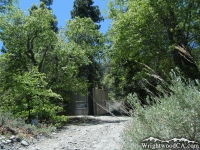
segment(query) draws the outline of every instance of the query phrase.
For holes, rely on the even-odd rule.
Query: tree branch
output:
[[[37,62],[34,55],[33,51],[34,45],[33,47],[34,43],[33,44],[34,40],[38,37],[38,32],[36,31],[34,36],[32,38],[28,37],[27,46],[27,51],[25,51],[25,55],[26,54],[28,58],[30,58],[34,65],[35,66],[37,66],[38,63]]]

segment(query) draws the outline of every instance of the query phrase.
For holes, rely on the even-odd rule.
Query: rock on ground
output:
[[[51,137],[52,138],[44,138],[38,142],[34,144],[27,147],[26,149],[29,150],[116,150],[114,149],[119,150],[121,147],[123,141],[122,140],[122,135],[123,129],[130,119],[130,117],[122,117],[102,116],[98,117],[90,116],[85,117],[83,116],[79,116],[74,118],[74,121],[71,121],[71,124],[66,126],[65,129],[64,129],[57,133],[53,133]]]

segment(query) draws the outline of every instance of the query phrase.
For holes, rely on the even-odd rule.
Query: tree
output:
[[[51,25],[52,30],[56,32],[57,34],[58,32],[58,26],[57,28],[58,23],[57,19],[55,15],[53,15],[54,19],[55,20],[57,21],[53,21],[52,20]],[[49,10],[52,10],[50,6],[51,5],[53,4],[53,0],[40,0],[40,2],[42,2],[46,5]]]
[[[63,111],[64,103],[70,99],[65,93],[69,91],[80,93],[84,93],[87,86],[87,82],[78,76],[79,72],[78,67],[89,63],[87,56],[82,50],[86,46],[74,44],[72,40],[67,40],[68,36],[73,35],[73,31],[71,30],[70,34],[65,35],[63,30],[58,34],[53,31],[50,24],[54,19],[51,13],[42,2],[40,6],[30,14],[26,15],[20,10],[14,7],[7,15],[1,15],[0,31],[1,29],[0,37],[1,41],[5,42],[5,45],[7,52],[0,56],[0,87],[1,109],[13,112],[15,116],[27,117],[29,121],[33,117],[37,116],[41,119],[45,119],[53,121],[55,123],[64,119],[62,116],[58,116],[58,113]],[[73,25],[68,27],[73,29]]]
[[[19,9],[14,9],[5,15],[1,15],[2,21],[0,27],[2,31],[0,35],[1,39],[5,44],[7,51],[5,54],[1,55],[1,89],[1,97],[2,101],[1,104],[3,111],[7,109],[13,113],[18,116],[27,117],[29,122],[30,122],[32,115],[39,116],[39,119],[46,117],[54,121],[57,111],[59,112],[62,108],[51,103],[51,99],[54,98],[56,99],[60,97],[59,94],[54,93],[49,87],[47,83],[46,75],[44,73],[46,68],[45,64],[45,60],[49,54],[49,53],[53,52],[53,48],[56,43],[57,36],[50,28],[49,23],[53,20],[52,15],[48,9],[41,8],[36,10],[30,15],[26,17]]]
[[[94,52],[96,53],[87,54],[89,59],[91,63],[90,63],[87,65],[81,66],[79,69],[80,75],[78,76],[83,77],[85,77],[88,81],[89,85],[90,84],[88,89],[89,93],[88,99],[89,103],[89,114],[92,115],[94,114],[93,109],[93,101],[92,97],[93,95],[92,88],[99,84],[102,76],[101,70],[100,66],[101,67],[100,63],[97,61],[102,51],[102,40],[101,42],[98,38],[100,37],[94,37],[93,34],[89,35],[87,34],[87,30],[85,27],[84,32],[80,33],[76,36],[74,40],[77,44],[85,42],[86,43],[95,49],[97,46],[97,50]],[[74,4],[73,9],[71,12],[71,18],[74,19],[77,17],[84,18],[92,18],[90,19],[94,22],[92,23],[101,23],[99,22],[103,21],[103,17],[102,17],[98,6],[92,6],[94,2],[91,0],[75,0]],[[100,28],[100,24],[99,26],[95,24],[94,25],[96,26],[96,30],[98,30]]]
[[[51,22],[50,25],[53,31],[57,33],[58,33],[58,26],[57,28],[58,22],[55,15],[53,15],[54,19],[55,20]],[[49,6],[53,4],[53,0],[39,0],[44,3],[49,10],[52,11],[51,7]],[[35,5],[33,5],[29,11],[30,11],[30,15],[32,12],[32,11],[36,10],[39,8]]]
[[[99,23],[104,20],[102,16],[101,17],[101,13],[98,6],[92,6],[94,2],[92,1],[94,0],[76,0],[74,1],[73,10],[71,12],[71,18],[74,19],[74,18],[79,16],[81,18],[90,18],[92,19],[94,23]],[[100,26],[99,27],[100,29]]]
[[[144,1],[140,0],[132,1],[124,1],[116,0],[114,1],[110,1],[109,6],[109,18],[114,20],[112,27],[108,33],[109,37],[109,42],[112,43],[109,52],[109,56],[112,67],[111,67],[109,75],[114,81],[115,93],[120,93],[120,95],[125,96],[129,93],[137,92],[139,97],[143,95],[142,99],[145,99],[146,95],[152,95],[151,91],[155,91],[155,87],[159,84],[160,80],[155,78],[161,76],[167,80],[167,75],[174,67],[179,67],[182,73],[185,77],[194,79],[199,78],[199,70],[196,61],[199,61],[194,54],[199,50],[198,46],[193,45],[199,45],[199,4],[197,0],[191,1],[188,0],[184,1],[175,0],[169,1],[149,1],[151,0]],[[154,70],[154,75],[146,73],[147,67],[148,67]],[[157,94],[153,93],[154,97]]]

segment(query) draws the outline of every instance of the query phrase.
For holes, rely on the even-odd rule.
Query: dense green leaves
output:
[[[73,29],[68,30],[67,33],[69,37],[69,40],[73,40],[76,44],[82,47],[83,51],[83,53],[85,53],[88,58],[90,62],[90,64],[80,67],[79,70],[81,72],[80,76],[87,78],[89,82],[90,85],[91,83],[91,88],[95,86],[95,84],[99,83],[102,75],[101,76],[100,64],[98,61],[102,58],[103,46],[104,43],[102,34],[97,30],[99,26],[98,26],[94,23],[101,23],[99,22],[103,20],[103,17],[102,17],[98,6],[92,6],[94,1],[90,0],[85,1],[81,0],[76,0],[74,3],[74,7],[72,11],[71,12],[71,17],[76,21],[70,21],[71,28],[73,25]],[[69,33],[71,32],[75,32],[73,34]],[[83,47],[87,46],[87,48]]]
[[[5,13],[0,13],[0,39],[5,45],[3,55],[0,55],[0,96],[2,109],[12,111],[15,115],[27,117],[30,119],[36,115],[42,119],[47,118],[53,120],[58,119],[57,114],[61,112],[63,107],[68,104],[71,92],[73,92],[85,94],[89,92],[92,96],[92,88],[101,83],[102,75],[102,59],[105,49],[108,49],[106,59],[108,62],[108,66],[104,65],[104,71],[107,71],[104,82],[115,95],[123,97],[131,93],[136,92],[138,97],[142,100],[146,99],[147,95],[154,97],[162,95],[156,88],[157,85],[163,85],[164,81],[169,81],[168,74],[174,67],[179,67],[184,77],[194,79],[199,78],[199,46],[200,38],[199,2],[196,0],[191,1],[189,0],[184,1],[174,0],[168,1],[134,0],[110,0],[108,12],[108,17],[113,20],[112,26],[106,34],[107,41],[105,43],[105,37],[100,33],[98,23],[103,20],[100,12],[98,6],[93,6],[93,0],[76,0],[74,3],[74,8],[71,12],[71,19],[62,30],[58,30],[56,19],[49,7],[53,1],[42,1],[40,6],[33,5],[28,14],[11,5],[7,5]],[[89,104],[93,104],[92,100],[89,100]],[[94,109],[91,105],[90,110]]]
[[[0,35],[1,40],[5,43],[6,53],[0,56],[1,62],[1,97],[2,109],[11,111],[15,115],[24,117],[28,117],[28,121],[30,122],[30,119],[37,116],[41,119],[47,118],[54,122],[54,117],[58,112],[62,110],[62,107],[58,106],[50,101],[57,99],[61,99],[60,95],[53,92],[47,82],[49,79],[47,75],[52,72],[47,72],[47,66],[45,60],[50,57],[53,51],[57,41],[57,35],[52,31],[50,27],[50,22],[54,20],[51,13],[47,8],[42,8],[43,4],[42,3],[40,8],[32,12],[31,15],[24,15],[19,9],[13,8],[10,12],[5,15],[1,15],[1,22],[0,26],[2,31]]]
[[[100,47],[100,45],[94,46],[96,42],[102,42],[103,37],[98,30],[95,29],[96,25],[89,19],[83,19],[77,18],[74,20],[68,22],[66,28],[62,30],[58,34],[52,30],[51,23],[55,21],[51,11],[42,3],[37,9],[32,9],[30,14],[26,15],[20,10],[16,8],[14,8],[5,15],[1,15],[0,31],[1,29],[0,38],[5,44],[6,51],[7,52],[0,56],[0,88],[1,108],[5,111],[9,110],[14,113],[14,115],[28,118],[28,122],[32,117],[37,117],[40,119],[46,119],[54,123],[57,121],[63,121],[63,116],[57,116],[63,109],[70,99],[70,92],[82,93],[82,94],[87,92],[88,82],[86,78],[80,75],[79,67],[90,64],[91,62],[87,56],[96,54]],[[74,36],[84,34],[86,38],[85,41],[78,43],[74,41]],[[94,45],[88,42],[88,40],[93,41]],[[74,30],[76,26],[79,30]]]
[[[183,75],[192,79],[199,78],[199,71],[194,54],[197,54],[198,48],[193,45],[199,45],[199,24],[199,5],[198,1],[181,1],[177,0],[167,1],[136,0],[136,1],[129,0],[127,1],[116,0],[110,1],[109,8],[109,16],[113,21],[112,27],[108,33],[108,37],[111,47],[109,51],[110,63],[111,67],[110,72],[110,76],[114,81],[115,93],[121,93],[121,95],[125,95],[131,92],[137,91],[137,87],[143,91],[145,86],[148,89],[152,88],[157,85],[156,80],[146,75],[145,66],[140,64],[146,64],[156,72],[156,74],[160,75],[164,78],[167,79],[165,75],[169,73],[172,68],[179,67]],[[175,48],[177,46],[185,47],[182,50]],[[145,84],[145,80],[149,81],[152,85]],[[144,92],[137,92],[141,95],[145,95]],[[147,90],[146,93],[150,94]]]
[[[83,17],[90,18],[96,23],[100,23],[103,19],[103,16],[102,18],[101,13],[98,6],[92,6],[94,2],[92,1],[94,0],[75,0],[74,3],[73,9],[74,8],[71,12],[71,16],[73,20],[76,17],[85,18]]]
[[[55,15],[53,15],[54,18],[55,19],[50,22],[51,29],[55,32],[58,33],[58,26],[57,28],[58,22]],[[35,5],[33,5],[29,11],[31,15],[32,13],[32,11],[36,10],[39,8]],[[45,1],[44,3],[46,6],[48,9],[49,10],[51,11],[52,9],[49,7],[48,7],[47,6],[50,6],[48,5],[48,1]],[[44,5],[40,5],[41,8],[45,8]]]
[[[37,69],[33,69],[32,71],[28,72],[24,72],[24,74],[20,75],[14,74],[12,80],[12,86],[6,91],[0,91],[3,93],[1,97],[1,108],[5,111],[9,111],[14,113],[14,115],[24,117],[28,117],[28,119],[32,119],[36,117],[40,119],[51,119],[51,121],[56,121],[50,116],[53,116],[60,111],[62,111],[62,107],[53,105],[51,102],[51,98],[57,99],[61,99],[61,96],[55,93],[50,89],[48,89],[47,83],[45,80],[45,74],[44,74],[37,72]]]
[[[73,20],[70,20],[67,24],[66,32],[67,40],[70,43],[74,43],[74,45],[80,46],[81,50],[82,49],[81,53],[85,53],[87,57],[91,56],[95,56],[98,57],[103,45],[103,37],[102,32],[101,34],[99,30],[96,30],[96,26],[90,18],[81,18],[77,17]]]

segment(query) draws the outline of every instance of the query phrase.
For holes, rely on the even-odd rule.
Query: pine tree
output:
[[[92,6],[94,2],[92,1],[94,0],[75,0],[73,7],[74,8],[71,12],[71,18],[73,19],[78,16],[81,18],[87,17],[85,18],[90,18],[92,19],[94,23],[99,23],[105,19],[101,16],[101,13],[98,6]],[[97,27],[100,28],[100,25]]]

